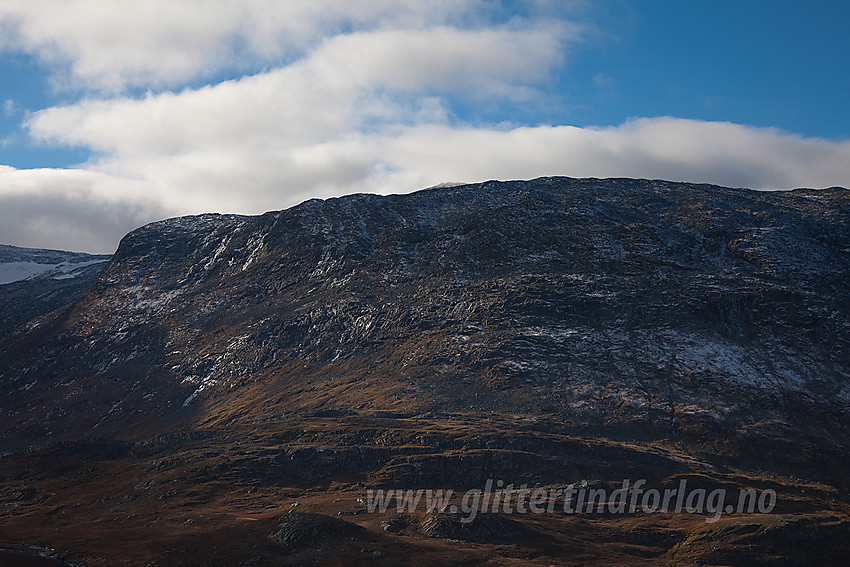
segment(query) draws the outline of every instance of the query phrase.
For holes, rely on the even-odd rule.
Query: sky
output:
[[[769,190],[850,185],[850,33],[850,3],[833,1],[735,0],[696,2],[645,0],[144,0],[0,0],[0,244],[111,253],[125,233],[152,220],[205,212],[256,214],[289,207],[307,199],[358,193],[404,193],[442,183],[533,178],[543,176],[653,178]]]

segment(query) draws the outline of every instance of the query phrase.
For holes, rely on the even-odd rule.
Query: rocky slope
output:
[[[225,469],[231,486],[304,487],[340,482],[411,486],[471,486],[498,473],[552,485],[562,476],[617,479],[640,474],[661,480],[672,474],[714,475],[711,482],[758,483],[774,477],[792,493],[797,479],[820,485],[806,509],[843,517],[848,483],[850,395],[850,194],[844,189],[763,192],[646,180],[545,178],[527,182],[491,182],[394,196],[352,195],[253,217],[211,215],[165,220],[127,234],[106,269],[78,302],[32,322],[0,349],[0,392],[3,396],[0,444],[23,462],[70,448],[99,456],[74,465],[89,471],[108,454],[128,470],[171,470],[178,482],[209,484]],[[654,523],[644,552],[685,562],[705,554],[708,545],[683,526],[668,546]],[[725,541],[735,551],[740,534],[728,532]],[[832,538],[827,528],[808,538]],[[174,451],[192,458],[176,464]],[[775,524],[763,537],[778,537]]]

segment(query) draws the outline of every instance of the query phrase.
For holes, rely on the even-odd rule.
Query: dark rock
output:
[[[310,547],[323,549],[332,544],[358,537],[363,535],[364,530],[355,524],[336,518],[314,513],[300,512],[292,510],[281,518],[278,525],[278,530],[270,535],[271,539],[277,543],[293,547]]]
[[[520,541],[529,537],[531,531],[519,522],[497,514],[490,513],[464,514],[445,511],[432,510],[426,514],[417,529],[424,534],[434,538],[483,543],[489,543],[500,544]]]
[[[383,519],[380,524],[382,529],[386,532],[395,533],[393,534],[401,535],[406,529],[411,522],[411,519],[407,516],[396,516]]]

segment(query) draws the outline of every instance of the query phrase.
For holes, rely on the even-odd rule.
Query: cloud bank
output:
[[[447,181],[472,182],[490,179],[524,179],[547,175],[649,177],[766,189],[850,184],[850,143],[807,138],[773,129],[665,117],[637,118],[611,127],[581,128],[565,125],[484,124],[465,122],[452,111],[455,104],[502,106],[546,103],[543,86],[552,72],[568,67],[573,47],[586,39],[593,29],[576,23],[555,3],[541,2],[524,17],[509,14],[495,3],[451,1],[225,2],[51,2],[5,2],[0,11],[1,48],[34,53],[54,69],[55,87],[75,94],[72,103],[31,113],[23,126],[34,141],[47,145],[82,147],[94,152],[91,160],[75,168],[23,170],[0,166],[0,243],[112,252],[123,233],[145,222],[168,216],[212,211],[254,213],[288,207],[308,198],[335,196],[354,192],[401,193]],[[206,79],[236,68],[235,78],[203,84]]]

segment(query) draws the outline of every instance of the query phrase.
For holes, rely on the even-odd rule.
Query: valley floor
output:
[[[0,541],[19,542],[56,549],[54,557],[39,559],[43,565],[222,565],[427,565],[710,565],[841,564],[850,552],[850,503],[839,487],[734,467],[680,450],[675,443],[616,440],[578,435],[556,421],[518,415],[464,414],[406,416],[377,412],[370,414],[291,416],[274,421],[167,435],[143,442],[95,441],[63,442],[5,454],[0,462]],[[369,489],[455,489],[457,494],[484,487],[488,478],[552,491],[574,486],[614,490],[626,479],[644,479],[647,487],[676,487],[684,480],[693,489],[737,491],[741,488],[776,491],[776,506],[768,513],[725,513],[716,517],[703,513],[565,513],[560,505],[545,513],[480,514],[467,523],[463,514],[429,511],[422,504],[400,510],[393,501],[385,512],[369,511]],[[5,545],[0,563],[12,565],[16,549]]]

